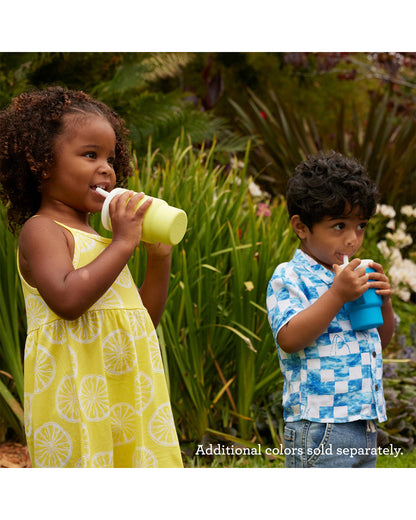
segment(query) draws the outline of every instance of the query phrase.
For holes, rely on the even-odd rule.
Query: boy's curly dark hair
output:
[[[45,89],[28,91],[13,99],[10,105],[0,113],[0,199],[6,205],[10,229],[15,233],[25,221],[39,209],[41,201],[40,188],[42,173],[48,171],[54,164],[54,154],[53,150],[55,139],[64,129],[63,116],[71,113],[81,115],[94,114],[104,117],[111,124],[116,136],[116,155],[114,165],[119,185],[125,186],[132,170],[131,159],[127,137],[128,131],[119,115],[103,103],[80,91],[67,90],[61,87],[49,87]]]
[[[326,216],[344,216],[355,208],[359,207],[363,218],[368,219],[375,214],[378,198],[378,191],[376,185],[369,179],[366,169],[355,159],[346,157],[339,153],[332,151],[328,153],[323,152],[310,156],[296,167],[294,176],[289,180],[286,196],[288,210],[290,216],[299,215],[302,222],[312,231],[312,225],[321,221]]]

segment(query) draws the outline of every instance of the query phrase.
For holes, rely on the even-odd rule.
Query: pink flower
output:
[[[269,207],[266,203],[258,203],[257,208],[257,216],[263,216],[267,217],[271,216],[271,211]]]

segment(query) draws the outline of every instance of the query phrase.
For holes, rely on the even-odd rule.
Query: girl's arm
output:
[[[115,280],[140,242],[141,228],[144,214],[152,201],[144,202],[136,212],[135,208],[142,195],[133,196],[128,203],[126,199],[131,195],[130,191],[111,200],[110,208],[113,230],[113,239],[111,244],[94,260],[90,264],[75,270],[72,265],[73,246],[70,242],[67,231],[48,217],[39,216],[26,222],[22,230],[19,242],[21,262],[25,268],[23,274],[27,282],[37,288],[47,304],[55,313],[65,319],[72,320],[78,318],[106,292]]]
[[[157,327],[164,309],[168,292],[171,260],[171,254],[172,246],[157,243],[159,244],[146,244],[147,254],[147,266],[144,280],[139,292],[144,305],[148,311],[155,328]]]
[[[327,291],[309,307],[295,315],[288,323],[281,328],[277,335],[277,344],[287,353],[293,353],[302,350],[313,343],[326,330],[333,319],[347,301],[354,300],[363,294],[369,287],[368,280],[369,276],[364,269],[353,270],[360,264],[360,259],[354,259],[343,270],[337,265],[334,266],[335,276],[334,281],[330,289]]]

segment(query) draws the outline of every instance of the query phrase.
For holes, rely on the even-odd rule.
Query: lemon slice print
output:
[[[125,266],[115,281],[115,284],[120,285],[120,286],[125,288],[129,288],[134,285],[130,272],[127,266]]]
[[[35,341],[35,337],[34,333],[29,333],[27,336],[25,346],[24,355],[24,359],[25,359],[29,356],[32,351]]]
[[[59,425],[53,422],[48,422],[37,429],[34,434],[34,453],[36,465],[45,468],[53,468],[64,467],[68,462],[72,453],[72,442],[68,433]]]
[[[177,444],[177,440],[174,422],[169,403],[165,403],[158,407],[149,422],[149,433],[152,439],[157,443],[163,446],[173,446]]]
[[[158,466],[157,460],[154,454],[148,448],[144,447],[138,447],[134,452],[132,460],[132,464],[133,468],[154,468]]]
[[[163,372],[163,367],[158,340],[157,335],[154,329],[148,336],[149,345],[149,349],[152,367],[155,372]]]
[[[135,412],[133,407],[127,403],[118,403],[111,408],[110,412],[113,441],[115,446],[126,444],[133,441],[136,431]]]
[[[79,396],[79,402],[82,410],[86,418],[90,421],[100,421],[106,419],[109,415],[109,407],[105,380],[103,376],[96,375],[91,375],[84,376],[80,383]]]
[[[70,363],[73,375],[76,376],[78,372],[78,361],[77,356],[73,348],[72,348],[68,345],[66,345],[66,348],[68,351],[70,359]]]
[[[25,304],[26,304],[27,318],[27,326],[28,332],[38,328],[42,325],[47,321],[49,315],[49,311],[47,306],[45,302],[39,296],[31,294],[27,296]]]
[[[78,342],[83,344],[92,342],[99,336],[103,321],[103,315],[102,311],[96,311],[94,312],[87,312],[77,319],[72,321],[68,321],[67,324],[68,331],[72,338]]]
[[[58,344],[62,344],[66,342],[67,338],[65,323],[63,320],[55,320],[44,327],[43,331],[46,337],[51,343]]]
[[[105,370],[114,375],[119,375],[127,373],[131,371],[137,362],[135,349],[133,347],[134,343],[132,335],[125,331],[120,329],[118,329],[109,334],[103,341],[103,353]]]
[[[109,468],[113,467],[113,456],[112,452],[101,452],[96,454],[95,454],[92,459],[92,467],[97,468]]]
[[[88,461],[90,456],[90,452],[89,437],[88,430],[85,424],[83,422],[81,425],[81,443],[80,450],[82,454],[75,465],[75,468],[83,468],[87,467]]]
[[[91,308],[91,310],[109,308],[120,308],[122,305],[121,299],[115,290],[111,286],[104,294]]]
[[[80,256],[82,252],[92,251],[97,244],[96,241],[92,238],[82,234],[83,233],[78,233],[75,242],[75,246],[74,255],[72,263],[75,269],[78,268]]]
[[[151,377],[143,372],[139,372],[135,379],[134,392],[135,390],[135,401],[136,413],[141,416],[143,412],[148,406],[153,399],[154,395],[154,387],[153,382]]]
[[[128,313],[128,318],[131,330],[133,334],[135,340],[143,339],[146,335],[146,310],[138,310],[136,311],[132,311]]]
[[[32,435],[32,406],[33,394],[25,394],[24,397],[24,424],[26,436],[29,437]]]
[[[66,376],[61,380],[56,393],[56,408],[60,416],[65,420],[71,422],[79,422],[80,418],[80,407],[76,388],[75,384],[75,380],[73,376]]]
[[[56,368],[56,363],[54,357],[42,346],[38,346],[35,363],[34,372],[34,392],[39,393],[45,390],[49,387],[53,380],[55,376]]]

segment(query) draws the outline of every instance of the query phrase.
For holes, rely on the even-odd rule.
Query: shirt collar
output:
[[[320,264],[315,260],[301,250],[297,249],[293,258],[293,262],[302,266],[302,267],[321,279],[324,283],[328,285],[332,285],[334,278],[334,273]]]

